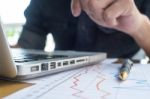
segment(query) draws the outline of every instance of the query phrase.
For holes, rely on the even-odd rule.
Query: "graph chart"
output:
[[[11,96],[14,97],[15,96],[19,97],[15,99],[25,99],[25,97],[28,97],[28,99],[45,99],[49,98],[54,99],[63,99],[61,98],[68,99],[123,99],[142,99],[144,96],[144,99],[149,99],[150,95],[150,77],[149,79],[150,73],[150,66],[148,65],[141,66],[139,65],[135,65],[131,71],[131,73],[126,81],[122,81],[118,80],[118,72],[121,65],[122,64],[97,64],[99,65],[90,66],[83,68],[66,72],[62,73],[52,76],[44,78],[41,79],[41,82],[34,86],[29,89],[27,89],[23,92],[17,93]],[[7,99],[11,98],[12,97],[8,97]]]

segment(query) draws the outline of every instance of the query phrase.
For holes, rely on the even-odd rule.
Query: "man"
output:
[[[144,15],[150,16],[150,10],[149,6],[150,2],[149,0],[105,0],[64,0],[31,0],[31,2],[27,9],[26,8],[25,15],[27,20],[22,32],[22,34],[18,42],[18,45],[24,48],[43,49],[45,45],[45,41],[47,33],[52,33],[56,46],[55,50],[73,50],[88,51],[92,51],[107,52],[108,57],[121,57],[125,58],[127,57],[131,57],[138,51],[140,47],[144,49],[149,56],[150,54],[150,24],[149,19]],[[71,4],[72,12],[71,14],[70,3]]]

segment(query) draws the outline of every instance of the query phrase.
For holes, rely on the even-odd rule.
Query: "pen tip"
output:
[[[121,74],[120,72],[119,78],[122,80],[126,80],[126,79],[128,76],[127,72],[122,72]]]

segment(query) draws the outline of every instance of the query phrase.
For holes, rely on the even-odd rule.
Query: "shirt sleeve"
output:
[[[45,46],[45,44],[46,36],[37,35],[37,34],[30,31],[23,31],[18,41],[18,45],[22,47],[22,48],[29,49],[36,49],[43,50]]]
[[[149,17],[150,19],[150,0],[141,0],[142,2],[140,12],[141,10],[141,14],[142,13]]]
[[[48,31],[44,28],[43,21],[42,13],[40,7],[40,0],[31,0],[30,4],[29,5],[26,9],[24,13],[26,20],[26,22],[24,26],[23,25],[23,29],[20,37],[18,41],[18,43],[21,47],[29,49],[44,49],[44,48],[46,37],[48,33]]]

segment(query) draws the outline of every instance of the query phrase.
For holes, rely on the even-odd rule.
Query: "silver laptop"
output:
[[[11,51],[8,43],[4,32],[3,31],[1,23],[0,24],[0,78],[19,79],[26,79],[33,78],[50,74],[61,72],[63,71],[77,68],[94,64],[98,63],[106,59],[106,53],[87,52],[68,51],[62,51],[46,52],[37,50],[19,49],[11,49]]]

